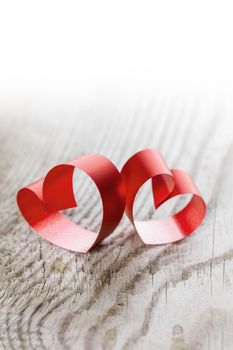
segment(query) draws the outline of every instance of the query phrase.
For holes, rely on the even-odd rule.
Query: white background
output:
[[[233,11],[232,1],[190,1],[186,0],[170,1],[127,1],[101,1],[56,1],[9,0],[0,2],[0,111],[13,111],[18,114],[26,108],[29,114],[40,113],[46,115],[46,111],[52,111],[63,107],[67,112],[75,107],[91,103],[109,104],[126,103],[141,101],[149,96],[153,98],[155,91],[175,97],[197,95],[210,103],[217,100],[228,108],[232,105],[233,51],[232,47],[233,25],[232,17]]]

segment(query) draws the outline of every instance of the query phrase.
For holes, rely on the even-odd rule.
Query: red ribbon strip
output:
[[[159,244],[177,241],[187,236],[199,226],[205,216],[206,208],[205,203],[190,176],[181,170],[169,170],[159,152],[154,150],[144,150],[132,156],[125,164],[120,174],[112,162],[103,156],[92,154],[81,157],[67,163],[56,166],[50,170],[44,178],[21,189],[17,195],[17,203],[22,214],[31,227],[41,236],[50,242],[63,248],[84,253],[88,251],[112,233],[119,223],[125,210],[139,235],[146,244]],[[94,181],[101,196],[103,213],[101,227],[98,233],[86,229],[70,220],[59,211],[77,206],[73,190],[73,175],[75,167],[82,170]],[[162,220],[140,221],[135,221],[133,213],[134,200],[139,189],[148,179],[152,179],[152,186],[155,208],[157,208],[168,199],[181,194],[193,194],[192,198],[188,205],[175,215]]]
[[[204,218],[206,211],[206,205],[192,179],[188,174],[181,170],[175,169],[169,170],[164,160],[159,152],[155,150],[147,149],[134,154],[125,164],[121,172],[124,185],[127,189],[126,194],[126,213],[143,242],[147,244],[161,244],[173,242],[183,239],[194,231],[201,223]],[[150,179],[152,180],[152,187],[155,209],[160,206],[166,201],[178,195],[189,194],[193,194],[190,202],[178,213],[165,219],[159,220],[135,221],[133,213],[134,201],[137,193],[143,184]]]
[[[63,248],[84,253],[88,251],[109,235],[117,226],[120,221],[125,209],[125,200],[122,191],[121,175],[112,162],[103,156],[94,154],[84,156],[64,164],[53,167],[44,178],[18,191],[17,199],[18,205],[22,214],[31,227],[41,236],[50,242]],[[82,170],[93,180],[100,194],[102,201],[103,214],[101,227],[98,233],[85,229],[81,226],[76,224],[58,211],[62,210],[78,206],[77,205],[74,195],[72,182],[73,174],[75,168]]]

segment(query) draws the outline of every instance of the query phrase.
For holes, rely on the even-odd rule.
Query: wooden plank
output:
[[[232,214],[233,202],[233,156],[232,141],[233,131],[230,123],[229,112],[214,104],[209,105],[197,99],[171,100],[159,95],[157,99],[131,104],[98,105],[77,109],[76,113],[55,115],[51,112],[48,120],[39,112],[37,116],[1,115],[0,208],[1,221],[0,232],[1,286],[0,349],[146,349],[170,349],[174,350],[209,349],[233,349],[233,309],[232,298],[233,264]],[[110,158],[120,168],[130,155],[138,150],[149,147],[159,149],[171,167],[181,168],[191,173],[208,203],[208,214],[202,226],[191,237],[178,243],[164,246],[144,246],[133,230],[128,220],[124,218],[118,228],[102,245],[85,255],[62,250],[44,241],[28,228],[16,208],[15,197],[17,189],[43,176],[51,166],[89,152],[100,152]],[[77,174],[76,190],[80,209],[71,210],[68,214],[72,219],[94,228],[98,225],[101,208],[94,189],[83,175]],[[145,191],[139,200],[137,212],[141,215],[147,215],[151,210],[149,203],[149,192]]]

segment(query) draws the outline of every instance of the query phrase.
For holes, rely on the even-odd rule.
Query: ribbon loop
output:
[[[206,205],[190,175],[181,170],[176,169],[170,170],[159,152],[151,149],[146,149],[135,154],[126,162],[120,173],[110,160],[101,155],[90,154],[56,166],[51,169],[44,178],[20,190],[17,195],[17,203],[22,214],[31,227],[41,236],[52,243],[66,249],[85,253],[104,239],[115,229],[120,221],[125,209],[125,211],[143,242],[147,244],[160,244],[178,241],[189,235],[201,224],[206,212]],[[73,189],[73,175],[76,168],[82,170],[93,180],[101,197],[103,214],[100,230],[96,232],[91,231],[73,222],[59,211],[77,206]],[[151,180],[155,210],[159,208],[164,202],[176,196],[184,194],[191,194],[192,198],[188,204],[177,213],[162,220],[153,220],[139,221],[134,219],[134,204],[136,196],[139,190],[147,180]]]
[[[126,212],[140,237],[145,244],[161,244],[174,242],[182,239],[192,233],[201,223],[205,215],[206,210],[206,206],[204,201],[190,176],[186,173],[180,170],[175,169],[170,171],[167,166],[164,160],[158,151],[147,149],[137,153],[130,158],[123,167],[121,173],[124,185],[127,189],[126,194]],[[138,221],[134,219],[134,201],[138,191],[148,179],[152,179],[152,188],[155,208],[159,207],[166,201],[178,195],[185,194],[193,194],[190,202],[180,211],[176,214],[167,218],[160,220],[154,220]]]
[[[122,190],[121,176],[117,169],[112,162],[103,156],[91,154],[76,159],[65,164],[57,165],[49,171],[45,178],[19,191],[17,197],[17,202],[22,214],[31,227],[41,236],[51,242],[63,248],[81,252],[87,252],[93,247],[105,238],[115,229],[122,217],[125,206],[124,196]],[[98,233],[93,232],[74,223],[58,211],[77,206],[73,191],[73,173],[75,168],[82,170],[93,180],[101,196],[103,213],[101,227]]]

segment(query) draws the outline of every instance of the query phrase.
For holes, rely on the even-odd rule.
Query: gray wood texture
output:
[[[103,101],[78,105],[76,109],[53,111],[44,109],[33,114],[29,108],[22,109],[22,113],[1,112],[0,142],[0,274],[0,349],[99,350],[115,349],[202,350],[233,350],[233,207],[233,130],[231,120],[231,112],[224,103],[195,98],[169,98],[155,93],[154,97],[126,104],[116,99],[114,103]],[[89,152],[98,152],[108,156],[120,169],[130,155],[143,148],[158,148],[166,159],[169,166],[183,169],[191,173],[208,206],[207,215],[203,223],[192,236],[178,243],[161,246],[144,246],[125,217],[115,232],[99,246],[89,253],[84,255],[60,249],[43,240],[29,228],[19,213],[14,199],[19,188],[41,177],[54,165]],[[90,183],[83,174],[77,174],[75,185],[79,207],[66,213],[73,219],[94,229],[98,226],[101,210],[97,195]],[[151,215],[149,192],[145,190],[140,198],[137,210],[140,215]]]

